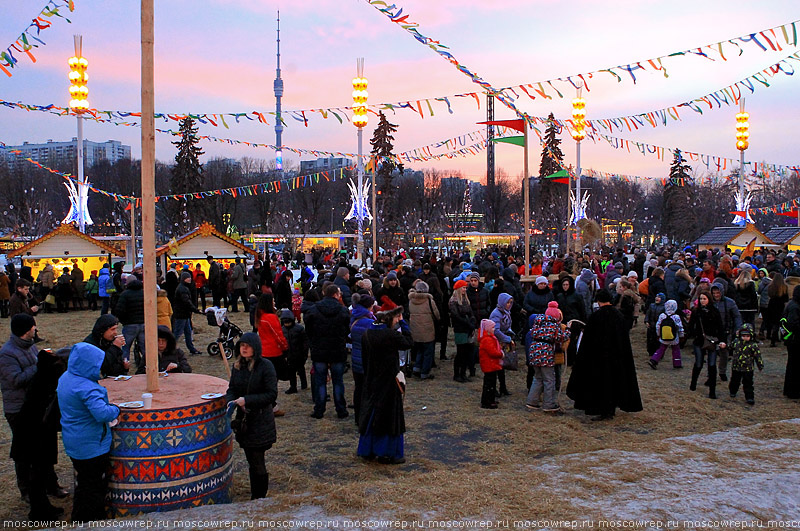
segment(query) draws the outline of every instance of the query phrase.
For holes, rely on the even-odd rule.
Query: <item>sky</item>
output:
[[[475,123],[485,120],[485,102],[451,96],[480,90],[470,79],[363,0],[174,0],[155,2],[155,106],[158,113],[274,112],[275,43],[276,11],[280,9],[284,110],[350,106],[357,57],[364,57],[370,103],[408,101],[447,96],[453,105],[451,115],[442,104],[434,104],[435,115],[423,117],[405,109],[387,117],[399,127],[394,136],[397,153],[481,129]],[[652,58],[748,34],[800,19],[800,3],[796,0],[676,0],[596,1],[494,0],[401,0],[398,4],[424,35],[439,41],[465,66],[497,88],[574,75]],[[67,60],[73,53],[73,34],[83,34],[83,54],[89,61],[89,102],[96,109],[139,111],[140,57],[139,1],[76,0],[70,23],[58,19],[40,37],[48,44],[35,50],[35,65],[23,56],[10,78],[0,74],[0,100],[66,106],[68,98]],[[594,76],[585,95],[587,119],[624,116],[672,106],[716,91],[777,62],[800,48],[783,45],[783,51],[763,52],[751,43],[738,58],[730,44],[724,61],[685,56],[663,59],[669,78],[650,70],[618,84],[608,73]],[[800,125],[799,76],[778,76],[746,98],[752,137],[746,159],[785,165],[800,165],[796,137]],[[614,132],[614,136],[661,146],[735,158],[735,107],[722,107],[700,115],[683,110],[680,122],[631,132]],[[75,136],[75,119],[0,107],[0,140],[7,144],[67,140]],[[295,148],[356,152],[356,128],[312,112],[308,126],[288,118],[282,144]],[[582,166],[602,171],[654,177],[665,176],[670,162],[585,141],[582,147]],[[4,0],[0,32],[0,48],[10,45],[44,5],[46,0]],[[224,127],[200,126],[200,134],[274,145],[274,127],[251,122]],[[412,169],[437,168],[485,181],[486,157],[484,152],[473,156],[408,164]],[[140,157],[140,129],[86,121],[85,138],[95,141],[115,139],[131,145],[134,157]],[[570,118],[572,89],[561,99],[518,99],[520,109],[532,115]],[[267,149],[203,142],[204,160],[219,157],[272,159],[275,153]],[[498,145],[496,166],[512,176],[522,175],[522,157],[518,146]],[[168,135],[157,135],[156,159],[170,162],[176,153]],[[574,163],[576,145],[565,131],[561,141],[567,163]],[[530,146],[531,174],[538,174],[540,146]],[[497,103],[495,119],[512,119],[514,113]],[[364,133],[365,151],[377,120],[372,114]],[[177,129],[176,122],[158,122],[155,127]],[[289,164],[298,164],[297,156],[286,154]]]

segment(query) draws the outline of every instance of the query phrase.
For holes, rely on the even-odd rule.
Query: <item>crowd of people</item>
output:
[[[330,402],[338,419],[354,418],[358,435],[357,456],[385,464],[405,463],[403,398],[411,378],[427,385],[438,376],[437,363],[453,358],[453,381],[461,385],[482,373],[483,386],[474,406],[492,411],[510,394],[507,372],[527,368],[525,407],[551,415],[565,414],[559,402],[563,386],[575,407],[599,421],[610,421],[618,411],[635,412],[642,409],[630,333],[643,329],[649,366],[656,371],[669,349],[674,369],[683,368],[682,346],[690,339],[694,358],[688,387],[694,391],[706,363],[708,396],[715,399],[718,380],[726,383],[733,398],[742,385],[747,403],[755,404],[754,370],[763,368],[759,341],[784,342],[788,351],[784,396],[800,399],[800,289],[788,290],[800,273],[798,258],[763,250],[746,257],[723,250],[665,249],[635,250],[609,249],[548,257],[537,254],[526,272],[519,247],[494,247],[441,258],[434,252],[401,252],[377,258],[369,267],[357,267],[344,255],[318,252],[307,265],[303,256],[277,256],[247,264],[238,260],[227,271],[209,256],[207,270],[170,267],[158,281],[158,371],[191,372],[190,358],[194,353],[192,316],[205,310],[207,293],[215,306],[237,311],[240,300],[252,326],[236,343],[227,400],[235,409],[231,426],[248,462],[252,499],[264,497],[270,488],[265,453],[277,440],[276,418],[286,413],[278,404],[278,381],[288,382],[287,395],[310,390],[313,420],[323,419]],[[0,297],[8,285],[11,335],[0,351],[0,376],[5,414],[12,431],[12,452],[20,493],[30,503],[32,519],[51,519],[61,514],[47,497],[66,495],[53,472],[58,429],[77,474],[72,519],[82,521],[102,518],[112,426],[120,411],[97,382],[102,378],[144,372],[144,288],[140,265],[126,276],[117,264],[89,277],[98,281],[99,317],[84,341],[56,352],[37,349],[36,315],[49,307],[30,293],[31,280],[12,271],[0,275]],[[58,278],[73,278],[74,270]]]

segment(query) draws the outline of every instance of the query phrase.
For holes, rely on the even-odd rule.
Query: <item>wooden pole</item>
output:
[[[372,248],[373,246],[372,265],[374,269],[375,261],[378,255],[377,236],[377,219],[376,198],[377,192],[376,187],[375,166],[378,161],[374,161],[372,165],[371,180],[372,210],[373,219],[372,220]]]
[[[144,302],[145,324],[145,336],[147,392],[159,391],[158,380],[157,324],[156,287],[157,282],[156,271],[155,212],[155,138],[154,109],[154,0],[141,0],[141,126],[142,132],[141,143],[142,153],[141,176],[142,202],[142,220],[141,229],[143,241]]]
[[[136,241],[136,231],[135,226],[136,218],[135,201],[130,202],[131,212],[130,223],[131,245],[131,267],[133,268],[137,262]]]
[[[525,247],[524,252],[524,264],[525,270],[522,276],[525,277],[530,274],[530,220],[530,187],[528,161],[528,129],[527,120],[524,123],[524,169],[523,184],[524,206],[524,243]]]

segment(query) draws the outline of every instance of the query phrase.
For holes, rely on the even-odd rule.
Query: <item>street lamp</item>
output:
[[[68,213],[67,220],[77,220],[80,232],[85,232],[85,224],[92,223],[88,216],[87,201],[88,192],[85,181],[84,170],[83,137],[83,113],[89,109],[88,98],[88,75],[86,71],[89,63],[82,55],[82,36],[75,34],[74,39],[75,55],[68,60],[70,70],[69,76],[70,84],[69,91],[70,95],[69,108],[76,114],[77,122],[77,143],[76,147],[78,180],[77,203],[74,207],[76,211]]]
[[[732,223],[744,226],[748,222],[752,223],[752,219],[749,215],[749,211],[750,198],[745,191],[745,167],[744,152],[749,148],[749,115],[745,110],[745,101],[742,97],[739,102],[740,106],[739,113],[736,114],[736,147],[740,152],[740,163],[738,185],[738,192],[736,195],[737,211],[742,213],[737,215]]]
[[[586,215],[579,209],[582,203],[581,192],[581,142],[585,137],[585,120],[586,116],[585,107],[586,103],[582,96],[582,87],[577,89],[577,96],[572,102],[573,109],[572,113],[573,121],[573,127],[572,136],[576,143],[576,187],[571,216],[572,220],[568,220],[568,226],[576,222]],[[569,240],[566,247],[569,248]]]
[[[358,150],[357,173],[357,183],[354,187],[352,181],[350,186],[353,204],[350,212],[344,219],[355,219],[357,223],[357,253],[364,264],[363,220],[371,218],[367,202],[367,189],[364,183],[364,169],[362,153],[363,135],[363,128],[368,124],[367,105],[368,94],[367,90],[368,82],[364,75],[364,58],[357,58],[357,76],[352,81],[353,112],[352,123],[357,128]]]

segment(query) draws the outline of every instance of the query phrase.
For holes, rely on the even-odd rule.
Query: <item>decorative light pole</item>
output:
[[[744,155],[749,146],[749,115],[745,110],[745,100],[741,97],[739,113],[736,114],[736,147],[740,152],[740,163],[738,179],[739,188],[735,197],[736,201],[736,210],[741,214],[737,214],[733,221],[733,224],[745,226],[748,223],[754,223],[748,212],[750,204],[751,198],[750,194],[745,192],[745,164]]]
[[[357,76],[352,81],[353,89],[353,112],[352,123],[357,128],[358,148],[357,175],[357,184],[351,181],[348,185],[351,192],[352,206],[345,220],[355,219],[357,223],[357,251],[360,259],[365,263],[364,255],[363,224],[365,219],[372,219],[368,203],[368,199],[370,191],[370,185],[364,182],[364,169],[362,153],[363,129],[368,124],[367,107],[368,94],[367,90],[368,80],[363,76],[364,68],[364,58],[357,58]]]
[[[85,232],[85,224],[94,224],[88,214],[88,190],[85,179],[84,170],[83,131],[83,113],[89,109],[88,98],[88,75],[86,71],[89,63],[82,55],[82,36],[75,34],[74,39],[75,55],[68,60],[70,70],[69,76],[70,84],[69,90],[70,96],[69,107],[76,114],[77,122],[77,138],[76,151],[78,182],[77,191],[71,182],[65,183],[70,194],[70,201],[71,205],[69,213],[62,223],[78,222],[80,232]]]
[[[586,115],[585,108],[586,103],[582,96],[582,87],[577,89],[577,96],[572,102],[573,109],[572,113],[573,121],[573,130],[571,134],[576,143],[576,184],[574,197],[570,197],[572,205],[568,227],[575,224],[581,219],[586,218],[585,209],[586,201],[581,194],[581,142],[585,137],[585,119]],[[566,246],[569,248],[569,241]],[[570,196],[572,195],[570,186]]]

